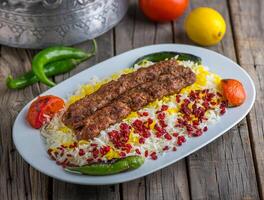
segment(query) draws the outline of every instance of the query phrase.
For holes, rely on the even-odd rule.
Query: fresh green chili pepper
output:
[[[48,78],[49,77],[50,77],[68,72],[75,68],[75,66],[88,59],[96,53],[97,49],[96,42],[94,42],[92,52],[88,53],[86,57],[82,59],[67,59],[54,62],[50,63],[47,63],[44,67],[44,72]],[[21,89],[33,84],[39,81],[39,80],[32,70],[15,79],[11,78],[13,77],[9,75],[6,81],[7,87],[11,89]]]
[[[93,40],[94,48],[92,52],[88,53],[83,51],[79,49],[68,47],[53,47],[47,48],[41,51],[33,58],[32,65],[32,69],[34,73],[41,82],[49,86],[53,86],[56,84],[47,78],[44,70],[44,66],[50,63],[63,60],[70,59],[84,59],[93,55],[96,50],[96,44],[95,40]]]
[[[173,58],[178,55],[177,60],[183,61],[187,61],[189,60],[194,62],[198,64],[201,64],[202,61],[200,57],[190,54],[185,53],[173,52],[169,52],[163,51],[165,52],[159,52],[146,55],[137,59],[135,63],[134,62],[133,67],[136,65],[140,65],[145,62],[148,61],[155,62],[159,62],[164,60]]]
[[[75,66],[84,61],[84,58],[83,60],[79,59],[80,60],[72,59],[68,59],[64,60],[51,63],[49,63],[44,67],[44,71],[47,77],[51,77],[57,75],[65,73],[75,68]],[[7,77],[6,83],[9,89],[21,89],[33,84],[39,81],[39,80],[32,70],[19,77],[18,76],[15,80],[11,75]]]
[[[66,167],[65,169],[66,171],[80,174],[91,175],[109,175],[118,173],[139,168],[144,162],[144,158],[140,156],[130,156],[122,159],[120,159],[113,163],[99,163],[88,165],[83,166],[79,167]]]

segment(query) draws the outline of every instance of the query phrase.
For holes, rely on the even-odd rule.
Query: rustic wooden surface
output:
[[[264,19],[264,1],[258,0],[191,0],[187,13],[192,9],[199,6],[213,7],[223,14],[227,24],[227,34],[220,44],[211,48],[239,63],[252,77],[256,85],[257,93],[256,103],[248,116],[224,135],[199,151],[180,161],[166,168],[148,176],[129,182],[117,185],[107,186],[80,186],[59,181],[43,175],[25,163],[16,150],[12,141],[12,126],[17,114],[28,101],[47,89],[43,84],[38,84],[19,91],[10,91],[5,88],[4,80],[7,75],[11,73],[16,76],[30,69],[30,63],[36,51],[17,49],[1,46],[0,53],[0,158],[0,199],[121,199],[128,200],[145,199],[198,199],[264,199],[264,156],[263,152],[264,142],[263,132],[264,116],[263,104],[264,94]],[[97,56],[79,66],[70,73],[56,77],[54,81],[59,82],[101,61],[131,49],[151,44],[162,43],[183,43],[192,44],[184,32],[183,27],[184,16],[174,23],[158,24],[148,21],[138,9],[136,1],[132,0],[127,15],[117,27],[97,39],[99,48]],[[87,50],[89,41],[77,46]]]

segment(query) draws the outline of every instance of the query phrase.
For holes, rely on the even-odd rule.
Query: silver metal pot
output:
[[[66,45],[70,45],[82,42],[83,41],[97,37],[110,29],[118,23],[126,13],[128,5],[128,0],[0,0],[0,43],[5,45],[24,48],[44,48],[48,46],[60,44]]]

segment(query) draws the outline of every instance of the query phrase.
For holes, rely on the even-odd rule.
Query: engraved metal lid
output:
[[[0,43],[11,46],[29,48],[43,48],[52,45],[59,44],[70,45],[81,42],[88,39],[91,39],[100,35],[108,30],[118,23],[124,15],[128,6],[128,0],[2,0],[0,4]]]

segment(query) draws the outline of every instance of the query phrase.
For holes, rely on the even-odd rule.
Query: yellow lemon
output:
[[[208,46],[216,44],[222,39],[226,31],[226,25],[225,21],[221,15],[220,13],[219,13],[215,10],[211,8],[205,7],[200,7],[191,11],[187,17],[184,24],[188,37],[193,41],[203,46]]]

